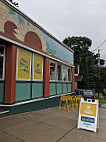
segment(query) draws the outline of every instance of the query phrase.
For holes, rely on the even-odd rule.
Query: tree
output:
[[[84,88],[88,89],[89,87],[89,77],[88,64],[88,60],[86,55],[87,55],[89,51],[89,47],[91,46],[92,42],[89,38],[85,37],[71,37],[73,38],[67,37],[69,38],[64,39],[63,43],[67,45],[69,47],[74,50],[74,59],[75,67],[78,63],[80,66],[80,74],[83,75],[83,81],[81,87]]]
[[[82,52],[83,50],[86,54],[88,50],[92,43],[92,42],[89,38],[85,37],[76,37],[72,36],[74,37],[69,37],[64,39],[63,42],[65,44],[73,50],[74,50],[74,58],[75,64],[78,63],[80,63],[81,59]]]
[[[83,50],[82,52],[81,60],[80,67],[80,74],[83,75],[83,81],[81,87],[82,85],[82,89],[86,89],[84,88],[89,89],[89,76],[88,65],[86,55]]]
[[[99,93],[106,89],[106,67],[100,66],[102,67],[98,67],[97,64],[98,58],[98,54],[96,54],[92,53],[89,49],[92,43],[92,42],[89,38],[85,37],[67,37],[69,38],[64,38],[66,39],[62,42],[65,44],[69,47],[74,50],[74,59],[75,65],[76,67],[78,63],[80,66],[80,75],[83,75],[83,80],[80,86],[82,88],[88,89],[87,88],[91,89],[95,89],[95,91]],[[102,59],[100,59],[100,64],[103,65],[104,65],[104,60]]]

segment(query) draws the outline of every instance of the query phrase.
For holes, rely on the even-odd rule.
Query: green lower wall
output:
[[[67,83],[63,83],[63,93],[67,93],[68,92]]]
[[[4,82],[0,82],[0,103],[3,103],[4,99]]]
[[[63,91],[62,87],[62,83],[57,83],[57,94],[62,94]]]
[[[68,92],[71,92],[72,88],[71,90],[72,87],[72,84],[69,83],[67,84],[68,88]]]
[[[40,83],[32,83],[32,98],[34,99],[35,98],[39,98],[43,97],[43,83],[39,82]]]
[[[25,82],[19,81],[21,82],[16,82],[16,89],[15,100],[16,102],[30,100],[30,99],[41,98],[43,97],[43,82]],[[70,92],[71,92],[71,83],[67,82],[66,83],[60,82],[50,82],[49,91],[49,96],[51,96],[60,94],[64,94]],[[0,94],[2,94],[0,99],[1,99],[0,101],[4,100],[3,99],[3,93]]]
[[[49,94],[50,96],[59,94],[71,92],[71,83],[69,82],[64,83],[62,82],[50,82],[49,90]]]
[[[49,94],[50,96],[55,95],[56,95],[56,83],[52,82],[51,81],[49,88]]]
[[[36,98],[40,98],[43,97],[43,83],[41,82],[32,82],[34,83],[30,82],[23,82],[19,81],[21,82],[16,82],[16,87],[15,100],[16,102],[20,101],[24,101]]]
[[[16,88],[15,99],[16,103],[18,101],[22,101],[29,100],[31,95],[31,87],[30,83],[26,83],[25,82],[21,83],[16,83]]]

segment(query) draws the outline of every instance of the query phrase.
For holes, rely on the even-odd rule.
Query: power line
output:
[[[92,51],[93,52],[103,45],[106,41],[105,39],[99,46]]]

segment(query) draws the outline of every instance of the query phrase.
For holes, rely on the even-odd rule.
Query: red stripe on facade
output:
[[[4,103],[14,103],[15,101],[15,87],[16,73],[16,61],[17,51],[17,47],[13,45],[9,45],[10,46],[7,46],[6,61],[6,68],[5,83],[5,94]]]
[[[74,68],[72,68],[72,92],[76,91],[75,90],[75,75]]]
[[[49,95],[49,88],[50,74],[50,59],[49,59],[45,57],[44,62],[44,97],[48,97]]]

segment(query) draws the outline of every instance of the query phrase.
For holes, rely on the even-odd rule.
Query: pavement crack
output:
[[[2,132],[15,138],[16,139],[20,140],[21,142],[25,142],[25,141],[17,137],[16,137],[13,135],[9,133],[4,131],[3,129]]]
[[[62,139],[75,128],[77,127],[75,126],[67,132],[60,138],[55,142],[58,142]]]

